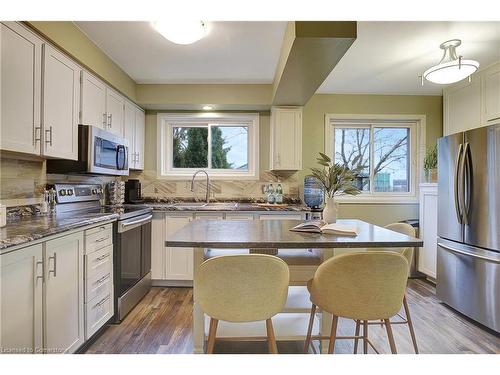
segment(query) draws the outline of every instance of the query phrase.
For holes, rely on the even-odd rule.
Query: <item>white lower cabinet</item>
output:
[[[83,280],[83,231],[69,235],[60,237],[0,255],[1,273],[1,300],[0,351],[6,352],[37,353],[73,353],[84,343]]]
[[[45,242],[46,283],[45,294],[45,332],[44,345],[48,353],[73,352],[83,344],[84,340],[83,282],[83,232],[73,234]]]
[[[43,252],[42,243],[9,253],[0,255],[0,353],[34,353],[41,352],[43,347],[42,340],[42,322]]]
[[[165,252],[165,279],[170,280],[193,280],[193,263],[194,255],[193,248],[182,248],[166,247]],[[167,238],[193,220],[192,215],[183,215],[175,216],[166,215],[166,234]]]
[[[417,270],[432,278],[436,278],[437,247],[437,210],[438,188],[436,183],[427,183],[419,185],[420,197],[419,234],[424,243],[423,247],[419,248]]]

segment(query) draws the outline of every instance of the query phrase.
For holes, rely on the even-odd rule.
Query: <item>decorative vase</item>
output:
[[[323,210],[323,220],[328,223],[335,223],[337,218],[338,208],[337,204],[334,199],[333,197],[327,197],[325,201],[326,202],[325,206]]]
[[[437,168],[431,168],[433,169],[426,170],[426,182],[434,183],[437,182]]]

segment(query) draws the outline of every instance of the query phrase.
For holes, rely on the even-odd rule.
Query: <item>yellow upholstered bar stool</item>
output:
[[[403,300],[403,306],[405,314],[404,318],[398,311],[398,315],[401,320],[397,321],[392,321],[391,324],[407,324],[409,329],[410,335],[415,353],[418,354],[419,352],[412,320],[411,317],[409,307],[405,293]],[[408,277],[410,272],[410,267],[413,259],[414,249],[413,247],[407,247],[405,248],[372,248],[367,250],[372,251],[393,251],[401,254],[408,260]],[[415,230],[411,225],[404,223],[393,223],[386,226],[385,228],[410,236],[415,237],[416,235]],[[359,333],[361,323],[357,321],[356,324],[356,335],[360,334]],[[356,338],[354,346],[354,353],[357,353],[358,341]],[[379,324],[375,322],[370,322],[367,324]]]
[[[397,313],[400,309],[406,286],[408,263],[403,255],[391,252],[357,252],[342,254],[329,259],[319,266],[314,276],[308,284],[312,306],[308,330],[304,349],[307,354],[309,348],[316,307],[332,314],[332,324],[328,353],[333,353],[335,341],[339,339],[346,339],[361,338],[364,342],[364,352],[366,353],[369,345],[378,353],[368,337],[368,321],[383,319],[385,324],[392,353],[396,353],[396,348],[389,319]],[[363,336],[336,337],[338,317],[348,318],[363,322]],[[314,337],[318,339],[325,339],[325,337]]]
[[[215,257],[207,260],[200,265],[195,277],[196,300],[202,309],[210,318],[209,332],[207,346],[207,353],[213,352],[219,320],[230,322],[244,322],[265,321],[266,325],[268,345],[270,353],[277,353],[277,347],[271,318],[283,309],[288,295],[289,271],[286,263],[277,257],[261,254],[242,254]]]

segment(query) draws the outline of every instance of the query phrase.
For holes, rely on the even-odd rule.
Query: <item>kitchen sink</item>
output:
[[[235,202],[215,202],[211,203],[201,202],[182,202],[184,203],[179,203],[175,204],[175,207],[177,207],[181,209],[184,208],[199,208],[205,210],[224,210],[233,209],[237,207],[237,203]]]
[[[181,207],[192,208],[203,207],[208,204],[205,202],[183,202],[181,203],[177,203],[173,206],[183,208]]]
[[[215,202],[213,203],[209,203],[204,206],[204,208],[221,209],[233,209],[237,207],[238,203],[234,202]]]

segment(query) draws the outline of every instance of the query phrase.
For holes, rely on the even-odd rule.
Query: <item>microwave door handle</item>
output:
[[[460,173],[459,174],[460,169],[462,156],[463,146],[463,144],[460,144],[459,147],[457,155],[455,167],[454,186],[454,200],[457,219],[460,224],[462,224],[462,218],[461,207],[460,202],[461,204],[461,200],[459,197],[459,187],[460,179],[459,181]]]
[[[123,163],[121,169],[124,170],[125,170],[128,163],[128,153],[126,147],[122,145],[121,148],[122,146],[124,156],[123,159]]]
[[[116,151],[116,166],[118,170],[123,170],[125,169],[126,161],[126,157],[125,146],[121,145],[118,145]],[[124,157],[122,165],[120,166],[119,162],[120,158],[120,150],[123,150],[124,154]]]

